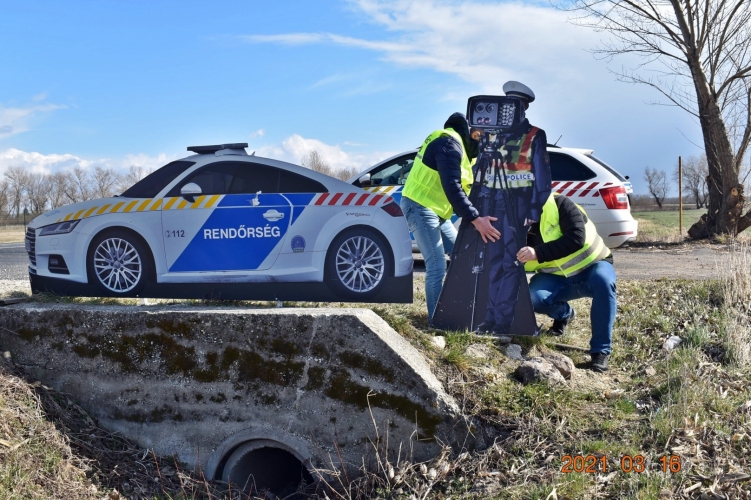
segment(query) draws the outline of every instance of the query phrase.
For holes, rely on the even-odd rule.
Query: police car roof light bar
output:
[[[233,149],[244,149],[248,147],[248,143],[230,143],[228,144],[216,145],[194,146],[188,147],[187,150],[198,154],[213,154],[220,150]]]

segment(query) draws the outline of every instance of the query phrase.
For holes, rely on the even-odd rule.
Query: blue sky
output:
[[[4,0],[0,23],[0,69],[0,171],[15,163],[46,171],[101,164],[124,170],[133,163],[150,169],[185,155],[186,146],[230,142],[246,142],[261,155],[297,162],[309,149],[317,149],[333,166],[363,168],[395,153],[416,147],[454,111],[465,111],[467,97],[482,93],[501,94],[502,83],[513,78],[529,85],[538,95],[528,113],[531,122],[546,130],[551,143],[562,135],[559,145],[588,148],[633,179],[636,193],[647,191],[641,178],[645,165],[672,171],[678,157],[701,153],[700,126],[686,113],[670,107],[647,105],[660,97],[654,90],[617,82],[607,68],[633,67],[636,60],[597,61],[589,52],[606,36],[567,23],[568,14],[551,8],[547,2],[353,0],[292,2],[228,1],[67,1]]]

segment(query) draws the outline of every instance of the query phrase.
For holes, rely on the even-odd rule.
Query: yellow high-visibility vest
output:
[[[597,232],[593,222],[587,217],[585,228],[585,244],[581,249],[563,258],[541,264],[536,260],[525,263],[525,272],[542,272],[562,275],[566,277],[576,275],[594,263],[607,257],[612,253]],[[559,223],[559,214],[555,199],[556,194],[551,194],[543,207],[540,225],[540,233],[544,243],[553,241],[563,236]],[[584,209],[577,204],[578,209],[586,216]]]
[[[443,219],[449,219],[453,213],[453,209],[444,192],[438,172],[425,165],[422,160],[425,150],[432,141],[442,136],[449,135],[458,141],[462,148],[461,171],[461,184],[465,193],[469,193],[473,180],[471,163],[468,157],[462,140],[459,134],[452,129],[442,129],[434,132],[427,137],[417,155],[403,190],[402,195],[432,210]]]

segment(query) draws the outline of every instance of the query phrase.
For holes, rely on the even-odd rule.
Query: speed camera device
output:
[[[476,128],[486,131],[496,131],[500,133],[510,130],[522,122],[523,116],[524,106],[520,98],[507,96],[477,96],[469,98],[468,105],[467,114],[470,127]]]

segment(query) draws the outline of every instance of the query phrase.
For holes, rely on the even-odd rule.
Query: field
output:
[[[23,225],[19,226],[14,225],[10,226],[6,225],[0,225],[0,244],[5,243],[22,243],[24,239],[25,233]]]
[[[679,235],[679,213],[677,210],[653,211],[646,211],[642,212],[632,211],[632,216],[639,222],[637,238],[637,242],[673,242],[682,241],[687,235],[686,231],[692,224],[698,220],[703,213],[707,213],[705,209],[695,210],[697,209],[686,210],[684,207],[683,214],[683,233]]]

